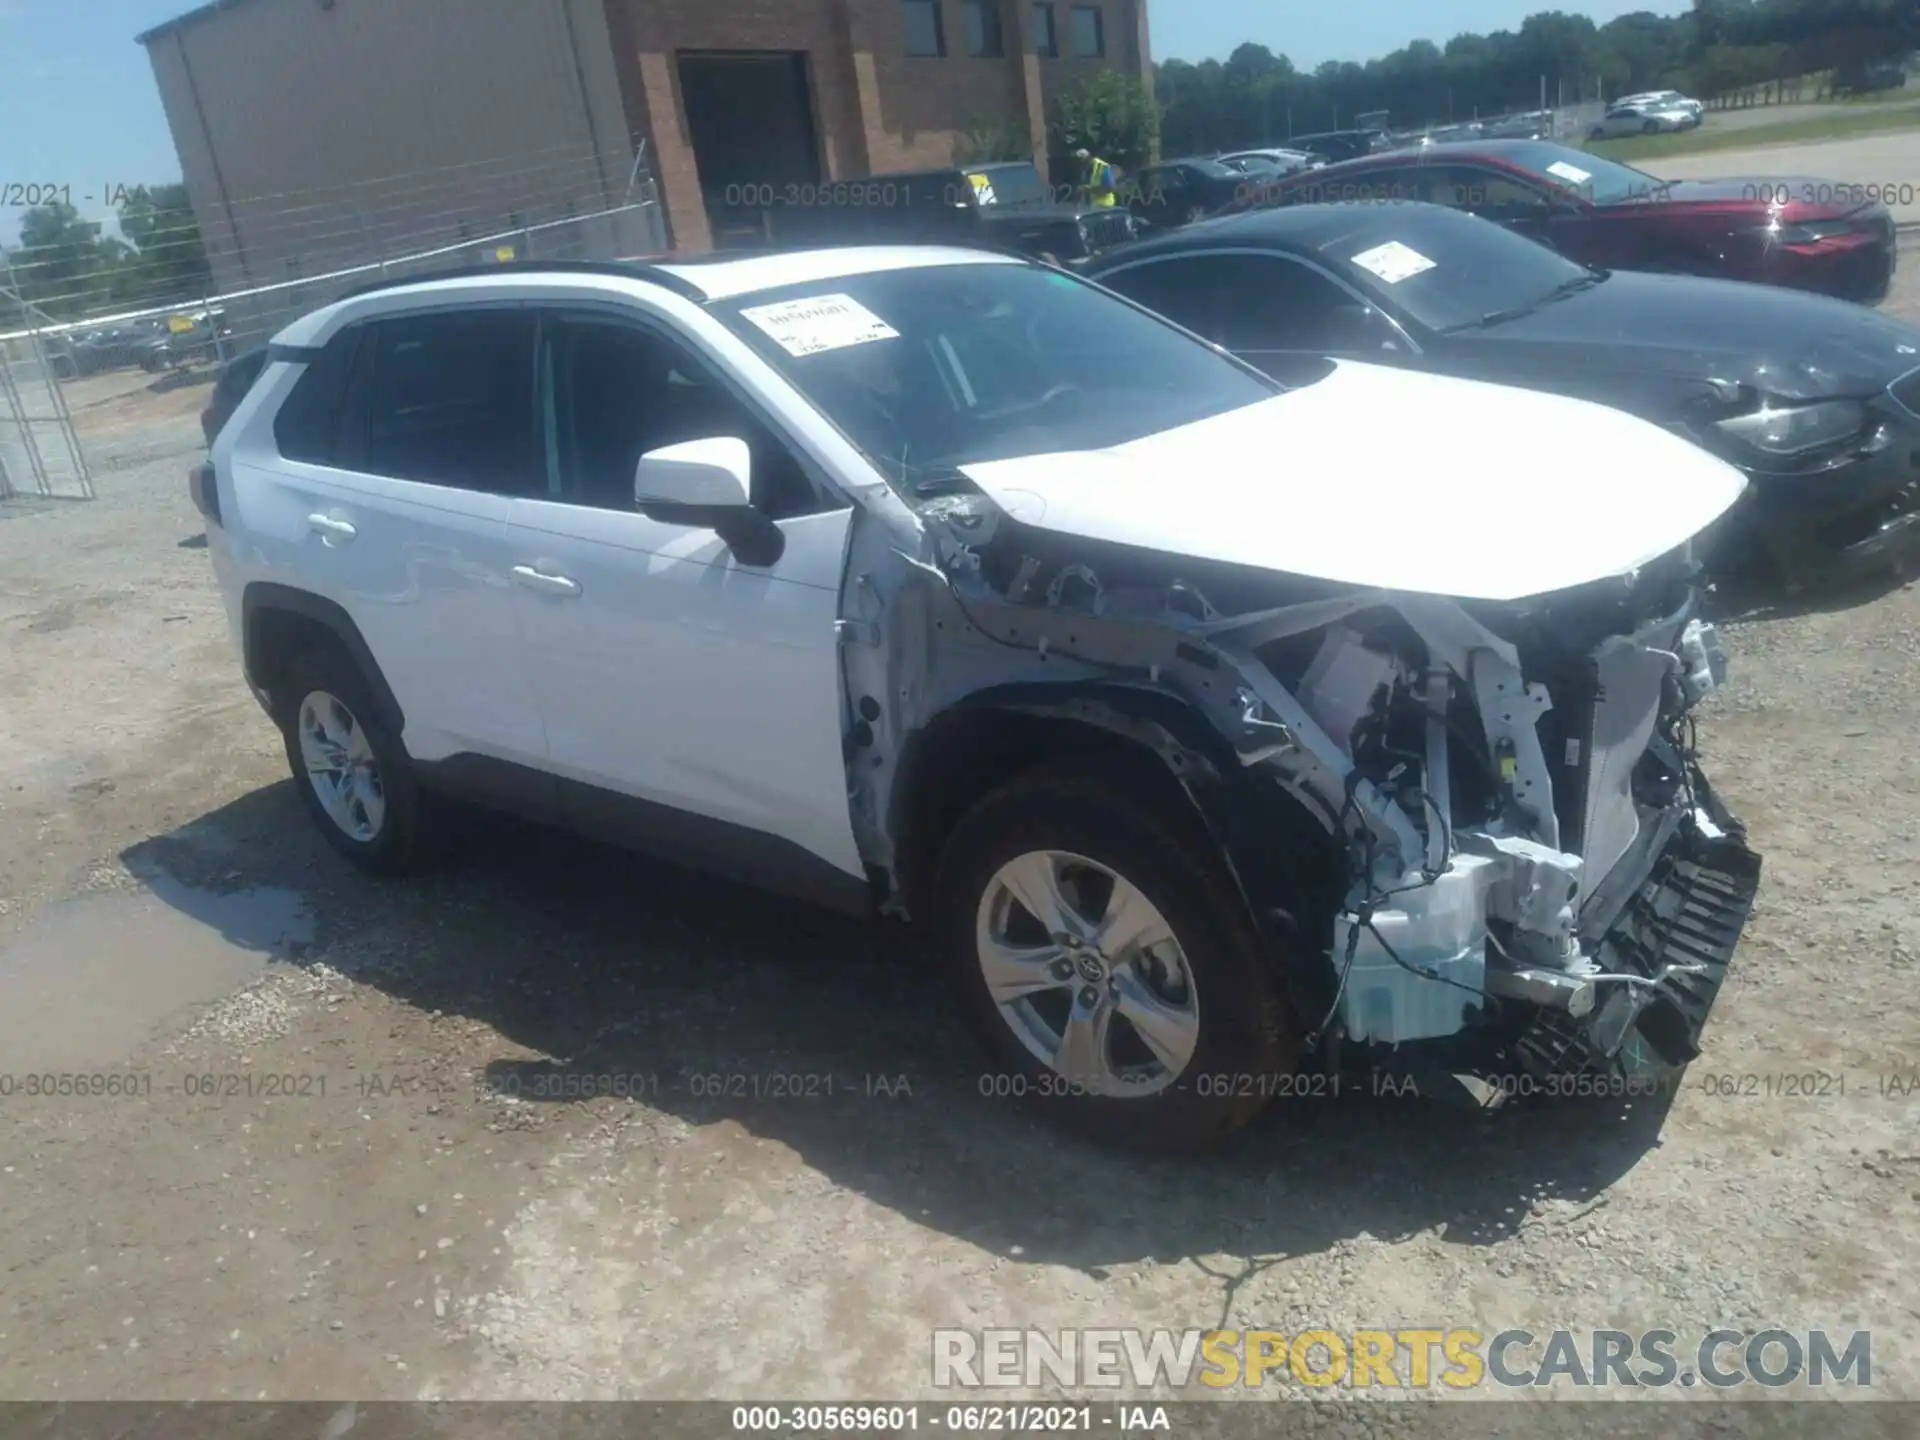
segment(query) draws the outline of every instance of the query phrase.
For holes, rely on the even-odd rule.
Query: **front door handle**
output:
[[[566,576],[548,573],[531,566],[513,566],[511,572],[516,583],[540,593],[568,597],[575,597],[581,594],[582,588],[578,582]]]
[[[321,513],[314,513],[307,516],[307,525],[310,531],[320,536],[329,543],[345,543],[354,539],[358,533],[356,527],[348,521],[336,519]]]

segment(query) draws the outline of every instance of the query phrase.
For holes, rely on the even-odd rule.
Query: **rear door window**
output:
[[[536,419],[535,361],[536,321],[531,310],[473,310],[417,315],[372,323],[363,370],[370,389],[366,409],[364,469],[377,475],[500,494],[535,494],[542,488],[544,469]]]

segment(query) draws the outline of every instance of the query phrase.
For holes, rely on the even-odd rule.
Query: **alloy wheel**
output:
[[[1147,1096],[1175,1082],[1191,1061],[1201,1036],[1198,996],[1188,959],[1166,919],[1142,891],[1113,869],[1071,851],[1037,850],[1014,857],[996,871],[978,904],[975,951],[985,983],[1004,1022],[1029,1052],[1079,1091],[1102,1096]]]
[[[386,817],[386,800],[378,763],[363,727],[344,701],[325,691],[313,691],[302,700],[297,717],[299,749],[308,780],[324,811],[341,832],[353,840],[369,844],[379,836]]]

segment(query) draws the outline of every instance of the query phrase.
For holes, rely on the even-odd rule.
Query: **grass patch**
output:
[[[1709,112],[1706,124],[1696,131],[1583,142],[1583,147],[1597,154],[1624,161],[1793,143],[1808,143],[1920,128],[1920,97],[1903,106],[1836,107],[1836,113],[1794,121],[1716,130],[1713,112]]]

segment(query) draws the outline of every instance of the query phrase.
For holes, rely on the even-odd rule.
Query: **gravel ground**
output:
[[[477,825],[463,856],[430,878],[392,887],[363,881],[325,851],[298,810],[275,738],[243,689],[182,482],[198,391],[109,402],[146,407],[88,505],[0,507],[0,994],[39,956],[32,1025],[1,1026],[0,1074],[41,1063],[148,1074],[140,1096],[0,1100],[0,1396],[52,1398],[932,1397],[929,1331],[941,1326],[1650,1328],[1871,1328],[1876,1397],[1920,1397],[1920,1092],[1920,1022],[1912,1002],[1920,940],[1920,783],[1908,737],[1920,703],[1920,592],[1910,586],[1840,609],[1739,619],[1729,627],[1735,677],[1701,725],[1708,764],[1768,860],[1763,896],[1689,1084],[1669,1105],[1524,1107],[1477,1118],[1385,1096],[1284,1102],[1226,1155],[1186,1164],[1140,1162],[1069,1143],[977,1090],[973,1063],[924,964],[899,939],[504,821]],[[807,1097],[717,1096],[703,1076],[811,1076]],[[527,1099],[567,1077],[630,1076],[638,1097]],[[1846,1078],[1811,1096],[1729,1079],[1815,1072]],[[1920,320],[1920,265],[1889,307]]]

